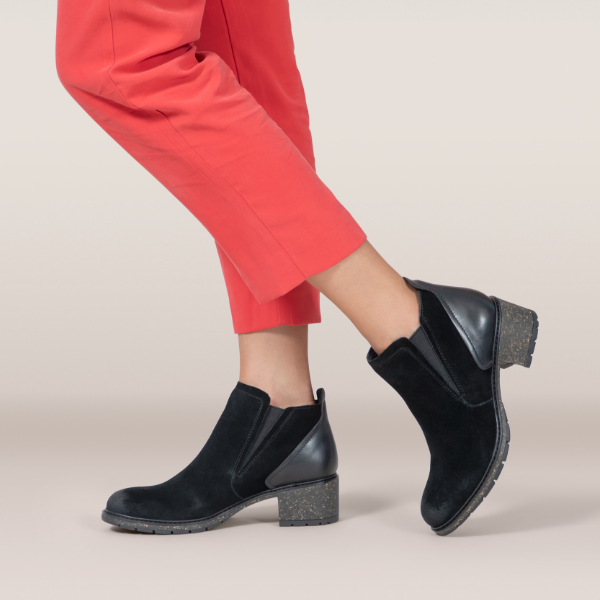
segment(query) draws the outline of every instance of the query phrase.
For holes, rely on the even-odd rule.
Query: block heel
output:
[[[538,332],[538,318],[535,312],[500,299],[496,299],[499,305],[500,322],[499,327],[499,336],[498,363],[501,368],[507,368],[515,364],[530,368]]]
[[[339,518],[339,479],[337,475],[325,481],[291,487],[277,492],[279,507],[279,523],[280,527],[325,525],[337,522]]]

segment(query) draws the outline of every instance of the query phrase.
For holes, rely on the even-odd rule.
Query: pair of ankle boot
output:
[[[510,432],[500,394],[499,369],[518,364],[529,368],[537,334],[537,315],[532,311],[470,289],[442,286],[406,279],[418,291],[420,300],[420,326],[410,339],[400,338],[378,355],[371,347],[366,358],[373,369],[401,395],[423,430],[431,455],[430,473],[421,501],[422,517],[438,535],[447,535],[460,526],[486,497],[499,476],[507,457]],[[247,506],[269,498],[278,497],[280,526],[322,525],[337,522],[339,514],[338,456],[326,409],[324,389],[317,390],[316,404],[282,409],[270,405],[269,396],[260,389],[238,382],[213,432],[198,456],[183,471],[160,485],[124,489],[111,495],[101,518],[114,526],[150,533],[173,534],[209,531]]]

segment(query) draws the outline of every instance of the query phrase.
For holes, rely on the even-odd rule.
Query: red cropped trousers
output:
[[[56,60],[59,79],[74,99],[103,129],[190,210],[215,239],[227,286],[235,332],[246,333],[285,324],[295,325],[320,322],[319,293],[305,279],[331,267],[356,250],[366,239],[364,232],[316,174],[305,94],[295,60],[288,0],[58,0]]]

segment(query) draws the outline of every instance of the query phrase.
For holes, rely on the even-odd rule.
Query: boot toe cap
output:
[[[421,507],[421,513],[424,520],[431,528],[435,529],[441,527],[452,519],[457,513],[460,507],[456,507],[451,503],[447,502],[437,503],[430,503],[422,502]]]
[[[180,494],[178,495],[162,484],[155,486],[126,488],[113,493],[108,499],[106,508],[108,512],[136,519],[167,521],[182,520],[192,520],[205,517],[203,506],[196,501],[194,496],[187,497]]]
[[[154,514],[151,514],[152,502],[148,502],[149,498],[143,499],[148,494],[143,494],[143,488],[126,488],[118,491],[112,494],[107,501],[106,510],[112,513],[137,518],[153,518]]]
[[[424,491],[421,503],[421,513],[423,518],[428,525],[434,529],[444,526],[459,514],[477,487],[477,483],[473,481],[464,481],[466,480],[457,481],[447,480],[442,482],[436,482],[430,481]]]
[[[114,513],[126,515],[131,512],[132,504],[129,493],[129,490],[125,489],[124,490],[120,490],[112,494],[107,501],[106,510]]]

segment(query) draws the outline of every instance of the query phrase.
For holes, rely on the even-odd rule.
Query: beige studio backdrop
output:
[[[599,560],[600,506],[597,373],[600,152],[600,2],[578,0],[290,0],[298,61],[306,88],[319,175],[358,220],[377,249],[404,275],[438,283],[473,287],[538,311],[540,332],[531,370],[516,368],[503,372],[503,394],[513,435],[507,466],[493,493],[467,523],[451,538],[437,538],[420,519],[418,502],[427,475],[428,453],[421,433],[401,400],[365,363],[368,346],[328,301],[323,300],[323,324],[310,327],[313,386],[325,388],[340,453],[341,519],[337,526],[290,532],[277,527],[275,506],[268,502],[249,509],[208,535],[170,538],[120,533],[99,521],[107,496],[118,488],[162,482],[190,462],[205,441],[237,380],[237,344],[213,240],[191,214],[114,142],[71,99],[57,80],[54,64],[55,3],[51,0],[3,0],[0,33],[3,91],[0,101],[0,426],[3,531],[0,592],[5,598],[248,597],[304,597],[353,598],[480,598],[482,588],[488,598],[597,598],[591,575]]]

